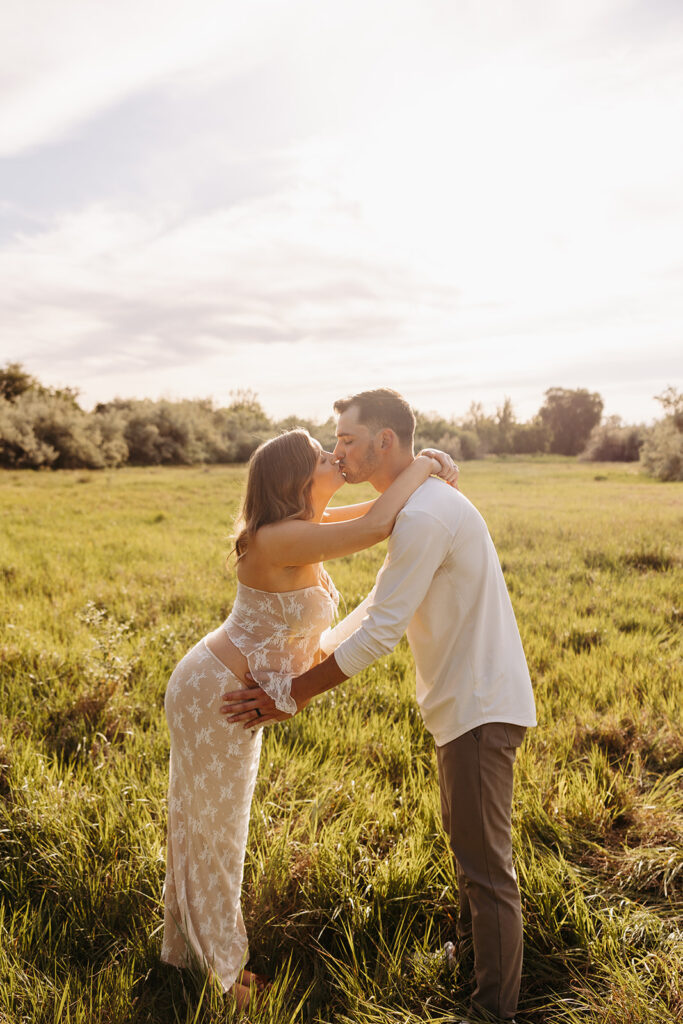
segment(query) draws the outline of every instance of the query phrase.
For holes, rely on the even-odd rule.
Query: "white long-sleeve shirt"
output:
[[[370,595],[335,628],[324,633],[321,645],[326,654],[332,653],[347,678],[359,672],[381,656],[391,652],[406,631],[416,664],[417,700],[425,725],[440,746],[489,721],[528,726],[536,725],[532,687],[519,633],[495,547],[482,516],[463,494],[431,477],[413,494],[399,514],[389,541],[387,556]]]

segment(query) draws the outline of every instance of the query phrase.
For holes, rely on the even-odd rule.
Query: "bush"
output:
[[[498,452],[499,425],[496,419],[485,414],[482,403],[472,402],[466,414],[461,421],[461,429],[468,435],[471,446],[478,453],[472,457],[481,457],[486,454]]]
[[[89,417],[70,398],[27,390],[11,401],[3,399],[0,415],[0,465],[33,468],[45,466],[53,468],[101,468],[106,464],[103,454],[89,433]]]
[[[116,430],[120,430],[120,440],[126,448],[128,462],[138,465],[158,465],[219,463],[245,461],[262,439],[271,432],[249,430],[254,418],[238,414],[233,409],[216,410],[209,400],[162,401],[117,399],[113,402],[96,407],[96,415],[102,418],[100,428],[114,430],[114,436],[109,439],[110,446],[116,437]]]
[[[214,439],[211,435],[210,412],[201,408],[198,403],[143,400],[129,403],[125,411],[124,437],[129,453],[129,463],[141,465],[182,464],[208,462],[208,448],[219,446],[215,442],[212,447],[211,441],[218,442],[218,436]]]
[[[430,447],[442,449],[456,459],[465,460],[481,458],[491,450],[497,450],[496,441],[498,434],[498,424],[492,419],[484,416],[481,406],[473,402],[468,413],[459,423],[452,418],[446,419],[435,414],[425,414],[413,409],[416,418],[415,439],[415,451]]]
[[[11,468],[28,468],[51,467],[58,457],[58,453],[54,447],[38,438],[33,429],[33,422],[26,417],[26,409],[5,398],[0,398],[0,465]]]
[[[648,474],[664,481],[678,481],[683,480],[683,433],[676,426],[673,417],[667,417],[654,425],[646,436],[641,452],[641,463]]]
[[[461,450],[461,457],[465,460],[482,458],[485,453],[484,446],[477,432],[461,428],[458,432],[458,438]]]
[[[246,462],[264,439],[301,425],[329,451],[335,447],[335,420],[331,417],[319,425],[311,420],[291,415],[275,423],[268,417],[254,392],[243,389],[232,393],[229,405],[218,409],[210,400],[157,401],[116,399],[87,413],[78,406],[76,389],[46,387],[15,362],[0,368],[0,466],[19,468],[100,468],[126,465],[159,465]],[[459,460],[479,459],[488,454],[533,454],[548,451],[571,454],[585,446],[583,460],[636,461],[643,441],[643,428],[623,426],[615,417],[598,427],[603,402],[599,395],[583,389],[571,391],[555,387],[545,392],[546,402],[537,415],[526,422],[518,422],[509,396],[489,416],[480,402],[472,402],[466,414],[458,419],[416,411],[415,448],[438,447]],[[671,387],[659,397],[667,412],[666,419],[649,433],[642,457],[646,470],[663,479],[681,479],[681,433],[683,429],[683,396]]]
[[[93,440],[101,452],[103,463],[106,467],[117,467],[125,464],[129,457],[129,450],[124,436],[125,420],[122,414],[114,409],[93,412],[90,417],[90,424]]]
[[[537,416],[528,422],[515,424],[513,431],[512,446],[512,451],[517,454],[535,454],[547,451],[549,440],[548,434],[543,424]]]
[[[619,417],[610,417],[605,423],[594,427],[590,434],[586,448],[579,457],[583,461],[638,461],[643,440],[643,429],[636,426],[624,426]]]
[[[439,437],[434,445],[423,445],[415,451],[421,450],[421,447],[435,447],[447,453],[455,460],[461,460],[465,458],[460,438],[457,432],[451,431]]]
[[[672,387],[668,387],[657,399],[663,406],[667,414],[664,418],[653,426],[645,439],[641,453],[641,461],[646,472],[663,481],[683,481],[683,393]]]

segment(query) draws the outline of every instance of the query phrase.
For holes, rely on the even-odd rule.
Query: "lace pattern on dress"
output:
[[[233,610],[223,626],[228,637],[246,658],[252,676],[272,698],[279,710],[295,715],[297,707],[291,695],[291,681],[312,666],[318,651],[321,633],[330,625],[339,603],[339,596],[329,576],[325,573],[323,577],[324,584],[293,591],[276,593],[257,590],[239,582]]]
[[[264,680],[259,683],[260,687],[272,698],[277,708],[282,711],[291,715],[297,714],[298,709],[297,705],[291,694],[291,686],[294,676],[290,675],[282,676],[271,675],[267,680]]]

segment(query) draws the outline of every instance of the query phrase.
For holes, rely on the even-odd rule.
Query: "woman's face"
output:
[[[325,451],[317,441],[312,441],[318,456],[318,461],[313,476],[311,494],[313,501],[317,504],[320,499],[326,501],[343,485],[345,481],[338,464],[333,460],[332,453]]]

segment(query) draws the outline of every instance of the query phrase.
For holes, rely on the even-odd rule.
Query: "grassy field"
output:
[[[168,744],[162,701],[167,679],[180,655],[229,613],[236,584],[224,563],[244,470],[227,468],[58,473],[4,472],[0,478],[0,732],[0,1020],[1,1024],[218,1022],[234,1019],[234,1010],[201,980],[159,964]],[[683,1020],[683,851],[681,668],[681,520],[683,485],[654,483],[632,468],[534,460],[467,463],[460,482],[489,523],[507,579],[534,681],[540,719],[519,756],[514,825],[526,933],[521,1022],[649,1024]],[[248,847],[243,905],[255,965],[278,977],[274,998],[253,1020],[373,1023],[452,1019],[465,1005],[467,986],[449,971],[441,949],[452,935],[458,895],[439,819],[434,747],[416,711],[412,660],[404,640],[393,654],[265,737]],[[329,565],[349,609],[367,592],[384,555],[381,547]]]

